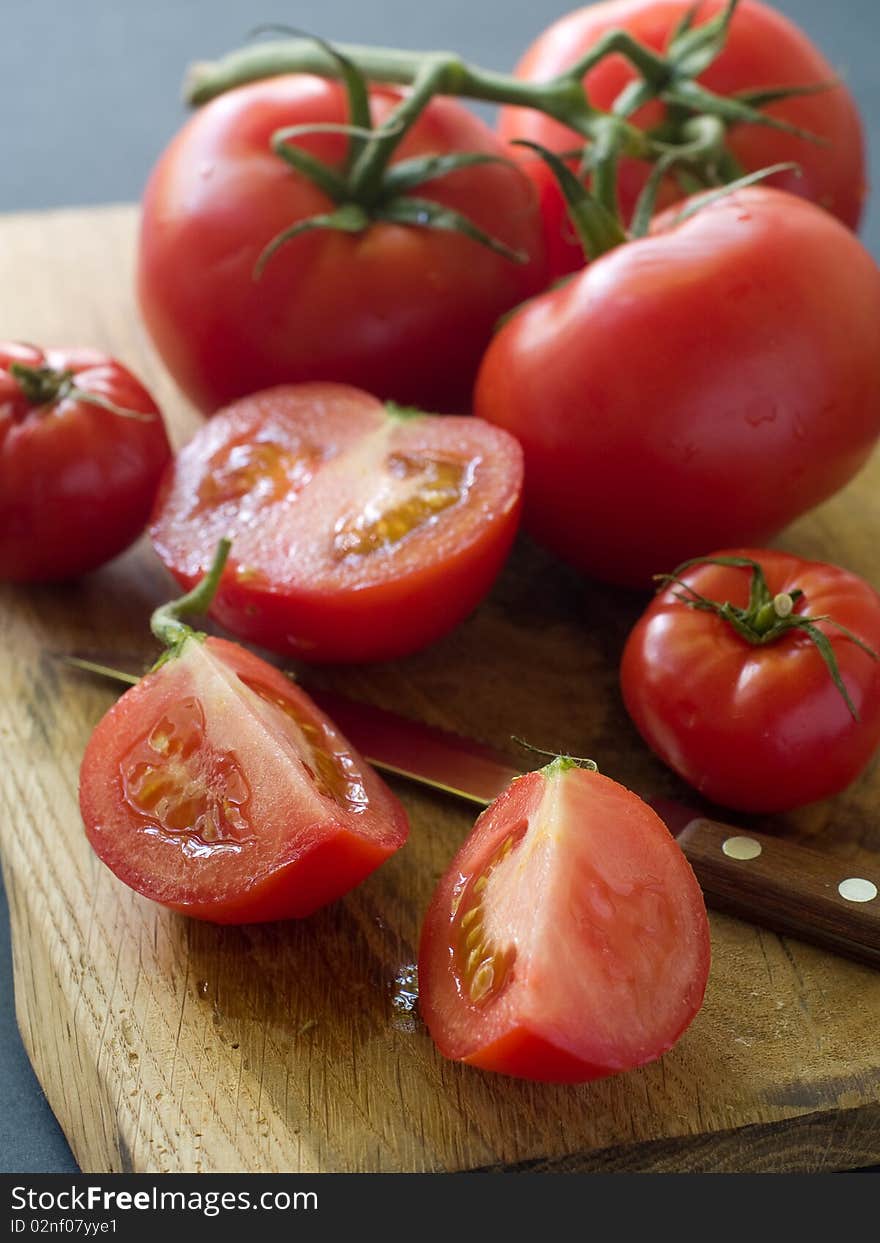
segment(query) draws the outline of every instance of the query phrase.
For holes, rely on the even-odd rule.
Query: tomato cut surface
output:
[[[584,1081],[642,1065],[671,1048],[701,1006],[709,969],[708,925],[701,890],[685,857],[658,816],[634,794],[602,775],[585,771],[564,760],[516,781],[481,817],[439,884],[425,920],[420,948],[419,975],[422,1014],[442,1054],[483,1068],[535,1079]]]
[[[87,837],[98,855],[119,878],[143,895],[183,913],[220,923],[242,923],[305,916],[351,889],[403,844],[409,831],[405,811],[387,787],[302,690],[269,664],[226,640],[189,638],[177,654],[126,693],[100,722],[89,743],[81,768],[80,801]]]
[[[220,536],[233,536],[232,553],[211,613],[232,632],[269,648],[314,660],[363,660],[391,658],[422,647],[463,619],[487,592],[511,546],[518,522],[522,476],[521,450],[511,435],[474,418],[396,412],[362,391],[339,385],[282,386],[243,400],[215,416],[182,452],[163,480],[151,529],[156,550],[178,581],[190,587],[205,571]]]

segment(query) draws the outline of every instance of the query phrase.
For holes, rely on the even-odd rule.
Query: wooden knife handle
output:
[[[791,936],[880,968],[880,865],[854,865],[791,842],[735,827],[697,816],[675,833],[704,891],[708,906]]]

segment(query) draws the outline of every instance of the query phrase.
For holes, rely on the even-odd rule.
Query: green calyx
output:
[[[403,422],[426,417],[426,412],[417,407],[407,406],[403,406],[391,401],[386,401],[384,404],[388,417]]]
[[[59,370],[46,366],[33,367],[19,362],[13,362],[9,367],[9,373],[17,383],[23,395],[32,406],[49,408],[66,399],[96,406],[116,415],[138,421],[152,422],[157,417],[152,414],[121,407],[101,395],[76,387],[73,370]]]
[[[512,736],[512,740],[518,745],[533,753],[550,759],[550,763],[539,770],[547,779],[560,775],[573,768],[578,768],[586,771],[598,772],[598,765],[591,759],[572,756],[536,747],[520,737]]]
[[[207,636],[202,632],[195,631],[180,619],[193,614],[203,614],[209,609],[219,586],[231,546],[231,540],[225,537],[218,544],[212,564],[208,571],[192,590],[176,600],[167,602],[156,609],[151,618],[151,632],[167,648],[153,666],[154,670],[179,655],[185,643],[191,638],[202,642]]]
[[[73,371],[69,370],[60,371],[47,366],[34,367],[18,362],[14,362],[9,366],[9,371],[27,400],[34,406],[51,405],[69,395],[73,387]]]
[[[259,257],[253,273],[256,280],[279,249],[302,234],[318,230],[360,234],[377,221],[458,233],[515,263],[527,263],[529,255],[511,248],[450,207],[410,193],[425,184],[474,165],[508,162],[493,154],[464,152],[419,157],[391,163],[398,146],[429,101],[445,83],[450,67],[445,57],[426,58],[411,87],[381,126],[372,126],[367,78],[351,58],[321,39],[312,39],[312,44],[335,68],[345,87],[350,121],[346,125],[321,124],[286,127],[272,134],[271,149],[295,171],[311,180],[335,204],[334,210],[297,221],[270,241]],[[349,136],[343,167],[335,168],[294,144],[297,138],[320,132],[335,132]]]
[[[844,700],[854,720],[859,721],[858,712],[842,679],[832,643],[818,624],[823,623],[832,627],[876,661],[880,655],[850,630],[827,615],[811,616],[798,611],[805,601],[804,591],[797,589],[771,595],[762,566],[754,559],[731,556],[694,558],[679,565],[673,573],[655,576],[661,590],[675,585],[683,589],[672,593],[681,603],[695,610],[713,613],[732,627],[743,640],[753,646],[769,645],[796,631],[805,635],[814,644],[825,663],[832,681]],[[699,565],[717,565],[751,571],[749,601],[745,608],[706,597],[682,580],[681,575],[690,568]]]
[[[645,46],[624,29],[610,30],[570,67],[547,82],[534,83],[469,64],[454,53],[419,52],[354,45],[334,45],[286,27],[270,28],[289,37],[245,47],[214,63],[193,66],[184,93],[191,104],[201,104],[243,83],[284,73],[310,73],[341,80],[348,98],[349,125],[302,126],[279,130],[272,139],[273,150],[296,172],[311,179],[331,200],[334,209],[293,224],[267,245],[254,271],[257,279],[274,253],[300,235],[317,229],[359,234],[377,220],[457,232],[517,263],[528,259],[461,216],[411,192],[428,182],[470,165],[499,159],[485,154],[458,153],[391,163],[395,150],[433,96],[447,95],[538,110],[574,131],[585,144],[580,153],[579,179],[589,178],[591,194],[605,210],[606,219],[584,207],[583,199],[571,211],[590,258],[625,239],[617,203],[617,173],[620,157],[638,158],[655,166],[639,206],[632,236],[644,235],[662,178],[672,174],[686,194],[734,182],[743,172],[725,144],[729,127],[741,124],[769,126],[817,143],[820,138],[762,110],[786,98],[831,89],[833,81],[746,90],[731,96],[715,95],[697,80],[723,50],[739,0],[729,0],[711,20],[697,24],[701,5],[697,0],[673,30],[664,53]],[[591,104],[584,86],[585,75],[608,56],[624,57],[636,74],[606,113]],[[330,166],[296,145],[295,138],[328,129],[347,134],[348,144],[342,169]],[[409,88],[383,124],[374,128],[370,113],[369,82],[403,85]],[[640,108],[655,99],[665,106],[664,122],[646,133],[628,120]]]

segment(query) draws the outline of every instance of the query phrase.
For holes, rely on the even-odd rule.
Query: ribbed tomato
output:
[[[621,665],[621,689],[628,710],[646,743],[701,794],[724,806],[752,812],[781,812],[839,793],[865,769],[880,742],[880,597],[870,584],[844,569],[777,551],[743,549],[714,554],[682,571],[680,583],[671,583],[653,600],[628,637]],[[781,614],[765,606],[760,624],[765,628],[752,641],[718,612],[687,605],[701,598],[748,611],[755,578],[748,565],[717,564],[715,558],[751,561],[760,566],[767,587],[764,605],[778,598],[787,621],[777,638],[767,632]],[[829,646],[844,689],[837,686],[820,649],[810,635],[811,626]]]
[[[123,365],[99,351],[81,348],[44,350],[31,344],[0,343],[0,579],[24,582],[64,580],[93,570],[125,549],[140,535],[147,521],[161,474],[172,455],[162,417],[151,395]]]

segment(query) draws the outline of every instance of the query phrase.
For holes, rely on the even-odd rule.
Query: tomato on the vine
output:
[[[606,777],[562,757],[540,771],[518,778],[485,812],[443,876],[431,902],[423,928],[419,958],[420,1010],[442,1054],[484,1069],[532,1079],[579,1082],[634,1068],[657,1058],[675,1043],[701,1007],[711,960],[708,925],[701,889],[686,859],[661,819],[638,796]]]
[[[194,633],[178,622],[166,630],[153,627],[171,645],[167,657],[116,702],[96,727],[82,759],[79,802],[88,839],[98,856],[122,881],[146,897],[194,918],[229,924],[303,917],[347,892],[404,844],[409,827],[399,801],[314,702],[281,672],[235,643]]]
[[[94,570],[126,548],[143,532],[161,475],[171,453],[162,417],[150,394],[126,368],[105,354],[89,349],[49,349],[18,343],[0,343],[0,579],[23,582],[64,580]]]
[[[480,153],[494,160],[455,169],[402,194],[413,198],[411,224],[383,219],[381,204],[370,210],[352,204],[346,228],[314,227],[282,245],[259,269],[267,247],[293,225],[331,214],[336,205],[321,188],[272,150],[272,136],[289,127],[316,128],[289,141],[333,170],[341,168],[349,138],[338,130],[350,120],[345,90],[338,82],[291,74],[240,86],[201,108],[173,140],[154,169],[144,198],[139,259],[140,303],[147,326],[172,376],[195,404],[208,413],[240,396],[280,383],[330,380],[353,384],[398,402],[443,410],[466,409],[476,369],[498,316],[543,286],[546,280],[541,219],[534,188],[490,129],[456,101],[432,99],[399,144],[388,169],[391,177],[417,157]],[[457,213],[507,249],[503,254],[451,228],[424,228],[419,218],[433,205]],[[403,97],[397,89],[375,85],[368,90],[374,125],[380,125]]]
[[[776,551],[738,550],[701,558],[680,570],[654,599],[629,636],[622,659],[621,684],[625,705],[644,740],[665,762],[706,797],[726,807],[753,812],[781,812],[834,795],[853,782],[869,762],[880,741],[880,596],[865,580],[841,568]]]
[[[525,456],[525,525],[535,537],[578,568],[608,581],[648,587],[654,573],[712,547],[765,542],[791,521],[840,489],[864,464],[880,433],[880,270],[853,233],[816,205],[777,190],[753,186],[710,201],[689,201],[690,216],[679,221],[676,208],[656,219],[652,235],[613,248],[567,282],[526,304],[506,322],[487,351],[476,386],[475,413],[518,437]]]
[[[722,51],[697,80],[718,95],[732,98],[754,90],[827,85],[828,89],[771,101],[762,108],[769,115],[816,136],[817,141],[763,125],[733,123],[728,132],[728,148],[745,173],[779,163],[793,162],[799,167],[777,173],[770,183],[825,207],[850,228],[857,228],[867,192],[862,123],[853,97],[832,66],[792,20],[756,0],[741,0],[733,14]],[[527,81],[540,82],[562,72],[612,30],[623,29],[654,51],[664,52],[676,27],[693,7],[693,0],[608,0],[569,13],[540,35],[521,60],[516,73]],[[521,161],[540,192],[552,273],[558,276],[581,267],[584,259],[566,219],[564,201],[554,180],[543,163],[529,154]],[[508,107],[502,109],[499,132],[504,139],[527,138],[560,153],[577,149],[581,142],[575,133],[539,111]],[[589,100],[597,108],[609,111],[622,91],[637,78],[634,68],[620,55],[612,55],[592,68],[585,79]],[[651,168],[638,160],[622,160],[619,193],[624,218],[628,220]],[[663,121],[665,105],[654,101],[637,111],[630,120],[646,130]],[[723,9],[727,0],[706,0],[697,7],[696,26],[706,23]],[[669,178],[661,201],[666,205],[683,194]]]
[[[314,661],[388,660],[425,646],[465,618],[487,593],[509,550],[519,522],[523,456],[514,438],[476,418],[430,415],[386,405],[358,389],[332,384],[281,386],[241,400],[211,418],[179,455],[162,482],[150,531],[158,554],[180,583],[190,586],[206,571],[220,536],[232,535],[234,551],[210,612],[232,633],[272,649]]]

